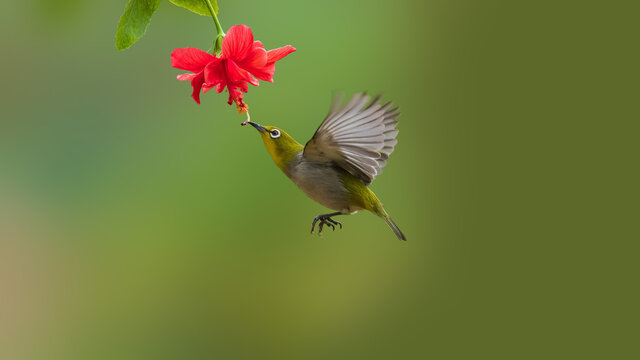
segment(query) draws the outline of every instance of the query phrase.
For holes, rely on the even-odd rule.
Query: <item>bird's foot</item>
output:
[[[338,221],[331,218],[331,217],[342,213],[337,213],[325,214],[319,215],[315,217],[312,223],[311,234],[313,234],[316,224],[319,220],[318,235],[321,235],[323,228],[325,225],[332,228],[333,232],[338,225],[342,230],[342,224]]]

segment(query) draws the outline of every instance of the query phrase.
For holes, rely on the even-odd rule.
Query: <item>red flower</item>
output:
[[[192,96],[197,103],[200,104],[200,92],[204,82],[204,70],[206,65],[210,62],[216,59],[215,56],[196,48],[183,48],[174,50],[171,55],[171,62],[173,67],[194,72],[191,74],[182,74],[177,76],[177,80],[187,81],[191,81],[193,89]]]
[[[178,75],[178,80],[190,80],[193,88],[192,98],[199,104],[200,89],[206,92],[214,87],[219,94],[227,87],[229,94],[228,104],[235,102],[240,113],[245,112],[248,107],[243,100],[243,93],[248,92],[248,82],[257,87],[260,80],[272,82],[275,69],[275,63],[297,49],[289,45],[268,51],[264,47],[260,41],[254,41],[251,29],[245,25],[236,25],[231,27],[222,42],[222,49],[220,57],[215,56],[195,48],[188,48],[176,49],[171,53],[172,66],[181,69],[193,72],[192,74],[186,74]]]

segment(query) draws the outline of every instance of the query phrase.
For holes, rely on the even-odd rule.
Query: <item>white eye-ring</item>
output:
[[[279,130],[275,129],[270,132],[271,139],[272,138],[274,139],[279,137],[281,136],[281,132]]]

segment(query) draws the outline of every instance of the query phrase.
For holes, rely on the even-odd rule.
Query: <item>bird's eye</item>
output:
[[[270,132],[271,139],[272,138],[274,139],[280,137],[281,135],[280,131],[276,129],[275,129]]]

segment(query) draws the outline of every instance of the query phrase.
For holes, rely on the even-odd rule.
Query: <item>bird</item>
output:
[[[310,198],[335,212],[317,215],[313,220],[311,226],[311,235],[318,222],[318,235],[322,234],[323,226],[331,227],[335,232],[336,226],[342,227],[342,223],[334,219],[335,216],[353,214],[360,210],[367,210],[382,218],[400,240],[406,241],[406,237],[385,210],[382,203],[369,186],[386,164],[397,143],[397,118],[400,113],[398,107],[393,107],[392,101],[381,105],[379,95],[372,100],[366,93],[357,93],[344,105],[344,95],[340,94],[334,96],[330,111],[313,136],[304,146],[278,127],[261,125],[252,121],[247,122],[259,132],[267,150],[276,165]]]

